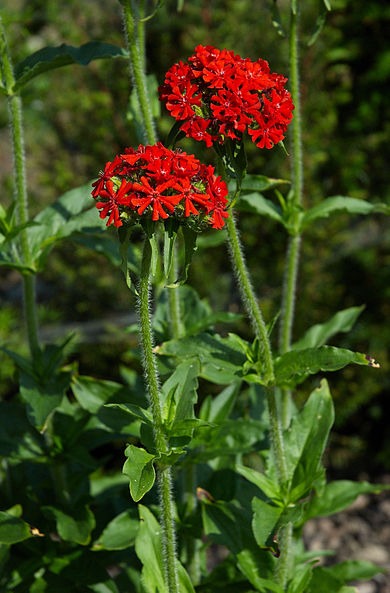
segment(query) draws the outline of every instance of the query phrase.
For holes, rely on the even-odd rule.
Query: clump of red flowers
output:
[[[201,164],[199,160],[179,149],[171,150],[158,143],[154,145],[140,145],[137,149],[127,148],[124,153],[116,156],[112,162],[107,162],[97,181],[93,183],[92,195],[100,212],[100,218],[108,218],[107,226],[112,224],[117,228],[127,223],[134,224],[147,219],[157,221],[171,218],[190,225],[199,230],[207,225],[220,230],[224,225],[224,219],[228,217],[227,207],[228,203],[227,197],[228,189],[224,181],[214,174],[214,168],[210,165]]]
[[[292,118],[293,105],[290,93],[285,87],[287,80],[284,76],[271,72],[268,63],[262,59],[255,61],[244,59],[228,50],[199,45],[186,63],[181,61],[171,67],[167,73],[163,84],[159,89],[160,98],[175,119],[183,122],[180,128],[188,137],[204,141],[209,148],[216,142],[222,143],[227,137],[239,141],[246,130],[257,147],[270,149],[283,139],[288,125]]]

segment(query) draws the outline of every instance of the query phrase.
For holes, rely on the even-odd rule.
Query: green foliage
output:
[[[226,237],[225,231],[198,238],[190,229],[179,233],[167,224],[163,238],[151,232],[153,290],[156,296],[153,324],[162,427],[156,425],[156,411],[147,396],[148,374],[142,382],[139,371],[140,357],[131,344],[103,379],[101,347],[96,338],[86,346],[91,361],[85,370],[80,345],[72,346],[70,338],[42,345],[31,357],[13,339],[14,327],[6,315],[1,353],[7,356],[8,376],[15,368],[18,376],[0,404],[0,589],[5,592],[168,593],[162,493],[155,494],[163,471],[172,470],[176,505],[170,523],[176,527],[181,558],[175,561],[180,592],[352,593],[351,581],[371,578],[380,570],[369,563],[351,560],[328,567],[317,566],[309,554],[294,555],[283,583],[277,573],[285,552],[280,542],[286,529],[297,542],[306,521],[345,509],[361,494],[378,494],[385,486],[349,480],[326,481],[324,457],[337,408],[323,373],[352,372],[350,365],[378,367],[374,358],[355,350],[348,337],[366,306],[348,299],[339,312],[331,313],[336,296],[323,280],[324,270],[312,275],[330,306],[317,313],[310,283],[302,300],[296,340],[289,351],[274,356],[275,382],[265,382],[262,345],[250,334],[242,316],[222,306],[235,295],[225,297],[226,259],[217,250]],[[128,53],[121,48],[114,4],[87,15],[87,6],[71,0],[60,14],[55,2],[25,4],[11,45],[18,58],[12,89],[0,80],[4,95],[23,94],[27,124],[33,129],[26,148],[31,163],[33,215],[24,225],[19,223],[14,202],[0,206],[0,264],[3,274],[65,278],[69,270],[82,295],[90,285],[102,319],[111,313],[120,299],[119,281],[100,265],[90,267],[96,253],[124,271],[128,286],[140,272],[139,228],[130,234],[106,232],[91,199],[91,184],[83,185],[111,155],[138,141],[142,116],[134,85],[126,80]],[[296,207],[285,164],[279,177],[273,170],[279,157],[244,151],[243,144],[230,141],[218,153],[232,180],[228,185],[244,224],[249,261],[260,275],[267,265],[277,277],[279,235],[305,233],[318,259],[324,252],[317,240],[323,232],[330,249],[338,250],[337,239],[330,239],[350,215],[352,228],[362,216],[389,214],[379,173],[360,187],[357,178],[371,159],[378,173],[385,153],[375,111],[382,102],[374,87],[386,78],[386,55],[383,51],[359,83],[360,104],[354,107],[355,117],[342,119],[358,69],[352,67],[362,50],[350,41],[343,47],[342,38],[352,3],[346,0],[335,8],[326,0],[302,6],[309,61],[320,66],[302,76],[308,91],[307,110],[314,129],[305,129],[305,144],[315,147],[306,154],[308,207]],[[146,78],[153,114],[169,143],[182,141],[161,113],[156,90],[167,67],[205,40],[259,57],[266,47],[277,63],[285,60],[288,23],[282,4],[271,2],[271,13],[247,0],[239,2],[216,0],[211,11],[200,2],[154,2],[154,10],[137,23],[151,22],[150,65],[155,71]],[[271,391],[279,407],[290,390],[299,395],[280,431],[284,452],[282,467],[275,447],[271,413],[264,410]],[[88,38],[109,35],[109,18],[114,18],[110,43],[85,40],[79,24],[86,9]],[[171,290],[175,292],[180,319],[180,332],[173,331]],[[362,267],[384,274],[371,249]],[[85,281],[75,245],[83,245],[88,275]],[[44,36],[69,39],[74,45],[49,46]],[[381,24],[381,14],[363,5],[372,23]],[[358,350],[368,350],[368,331],[363,329]],[[164,432],[164,450],[159,450],[155,428]],[[333,75],[337,83],[331,107],[328,98]],[[98,292],[100,280],[110,286],[105,299]],[[11,9],[0,11],[7,26],[13,19]],[[273,288],[265,285],[262,293],[275,302]],[[210,568],[214,551],[223,550],[222,558]],[[261,51],[254,16],[262,23]],[[183,283],[198,277],[199,291]],[[349,150],[358,133],[362,135],[356,151]],[[272,23],[281,37],[275,43],[273,30],[263,22]],[[58,19],[50,33],[44,32],[53,16]],[[23,258],[22,241],[28,245],[30,260]],[[361,148],[371,124],[367,153]],[[125,358],[133,368],[117,372]],[[361,14],[355,11],[350,18],[355,28]],[[69,262],[64,262],[61,248],[70,250]],[[37,43],[45,47],[24,57]],[[199,292],[218,303],[217,311]],[[317,85],[314,107],[309,90]],[[343,133],[333,142],[337,124]],[[298,3],[291,1],[291,12],[295,15]],[[318,74],[329,70],[324,84]],[[370,192],[377,176],[378,192]],[[379,246],[385,223],[380,222]],[[68,320],[75,314],[70,303]],[[324,53],[325,41],[333,47]]]

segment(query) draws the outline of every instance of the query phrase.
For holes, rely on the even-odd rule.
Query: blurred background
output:
[[[388,202],[390,48],[388,44],[390,5],[384,0],[334,0],[321,32],[319,26],[325,17],[322,0],[306,0],[303,7],[301,51],[305,165],[305,204],[318,204],[325,196],[344,195],[376,202]],[[390,471],[389,397],[390,225],[385,216],[355,217],[339,214],[330,220],[322,219],[306,235],[303,247],[295,330],[296,339],[312,324],[324,322],[341,308],[365,305],[365,310],[351,333],[335,338],[333,344],[371,354],[381,363],[380,371],[352,366],[329,377],[336,404],[336,426],[330,447],[328,464],[332,475],[354,478],[364,475],[373,479]],[[68,190],[94,180],[106,162],[126,146],[137,146],[139,141],[129,108],[129,64],[120,59],[95,61],[88,66],[68,66],[34,78],[23,90],[28,180],[32,216]],[[38,281],[39,312],[43,338],[49,340],[63,336],[74,327],[80,332],[75,355],[81,373],[117,379],[120,366],[133,363],[134,336],[119,329],[128,324],[135,311],[118,268],[77,241],[65,241],[52,252]],[[167,0],[147,23],[147,68],[160,85],[168,68],[175,62],[188,57],[198,43],[226,47],[245,57],[267,59],[272,70],[288,75],[288,41],[272,24],[271,0],[184,0],[182,10],[177,12],[177,1]],[[42,47],[64,43],[77,46],[94,39],[123,46],[120,3],[115,0],[3,0],[1,9],[14,64]],[[274,222],[241,213],[240,226],[250,269],[268,321],[278,314],[286,237]],[[201,251],[192,264],[190,283],[218,310],[237,310],[239,303],[223,243]],[[19,274],[2,267],[0,271],[0,341],[20,352],[25,351],[20,313],[22,289]],[[248,144],[249,172],[289,179],[291,162],[281,150],[261,151]],[[12,194],[12,169],[6,100],[0,96],[0,171],[1,203],[8,205]],[[0,398],[10,399],[17,388],[13,363],[0,353]],[[213,152],[186,140],[182,147],[212,162]],[[157,120],[159,138],[164,139],[173,123],[164,111]],[[280,29],[288,28],[289,1],[279,1]],[[250,334],[244,320],[239,331]]]

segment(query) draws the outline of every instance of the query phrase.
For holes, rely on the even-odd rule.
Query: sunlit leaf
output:
[[[94,549],[117,550],[125,549],[134,544],[139,527],[139,521],[138,517],[133,510],[127,510],[121,513],[108,523],[98,539],[94,544]]]
[[[304,213],[302,219],[302,227],[303,229],[308,227],[315,221],[320,218],[327,218],[331,215],[338,212],[345,211],[351,214],[365,215],[377,212],[379,213],[390,214],[390,205],[370,203],[366,201],[346,196],[334,196],[325,199],[321,202]]]
[[[316,348],[309,348],[302,350],[294,350],[286,353],[279,357],[275,361],[275,372],[276,380],[279,385],[297,385],[306,379],[309,375],[317,373],[321,371],[327,372],[339,370],[350,364],[355,364],[375,367],[379,366],[371,357],[365,354],[330,346],[323,346]]]
[[[340,332],[344,333],[350,331],[359,316],[364,309],[364,305],[359,307],[351,307],[338,312],[325,323],[315,325],[305,332],[303,337],[292,345],[292,350],[300,350],[322,346],[331,338],[336,334]]]
[[[15,83],[13,91],[17,91],[25,85],[28,81],[42,73],[64,66],[71,64],[87,65],[92,61],[97,59],[118,58],[128,58],[128,54],[123,48],[110,44],[98,41],[93,41],[77,47],[64,44],[54,47],[45,47],[33,53],[22,61],[15,65]]]
[[[134,501],[137,502],[142,499],[145,494],[153,487],[156,476],[153,464],[155,457],[154,455],[150,454],[142,448],[130,445],[126,448],[125,453],[127,459],[123,467],[123,473],[129,477],[130,484],[129,482],[130,493]]]

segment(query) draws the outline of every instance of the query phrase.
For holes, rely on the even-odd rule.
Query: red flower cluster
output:
[[[214,175],[214,168],[210,165],[203,165],[195,157],[180,150],[169,150],[160,143],[154,145],[140,145],[138,149],[126,148],[124,154],[116,156],[112,162],[107,162],[104,170],[93,184],[92,196],[96,199],[96,206],[100,211],[100,218],[108,217],[107,225],[122,226],[125,221],[135,223],[147,218],[156,221],[173,217],[178,220],[188,219],[187,222],[191,222],[195,216],[200,223],[205,223],[217,229],[224,227],[224,219],[228,217],[227,206],[228,189],[224,181]]]
[[[187,63],[180,62],[172,66],[166,75],[164,83],[159,89],[160,97],[173,117],[182,122],[181,129],[188,137],[204,141],[209,148],[215,142],[222,143],[226,137],[239,141],[246,130],[257,147],[269,149],[284,138],[285,131],[292,118],[293,105],[290,94],[284,86],[287,81],[282,75],[271,73],[268,63],[261,59],[254,62],[249,59],[244,59],[225,49],[220,50],[213,47],[199,45]]]

